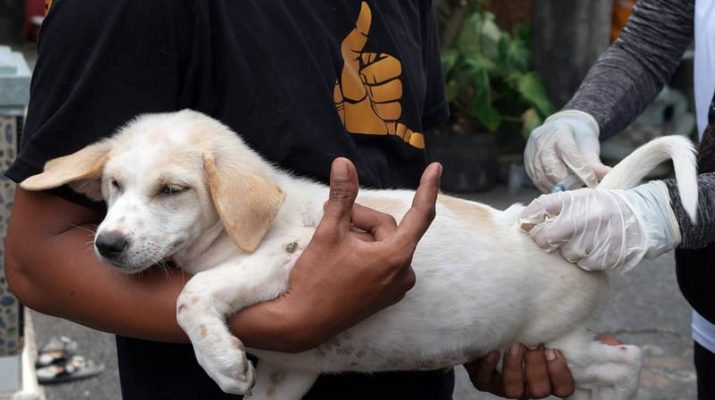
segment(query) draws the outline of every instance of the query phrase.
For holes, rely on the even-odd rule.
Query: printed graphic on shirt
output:
[[[341,44],[341,52],[344,63],[343,69],[334,89],[334,99],[336,109],[345,128],[349,133],[373,135],[396,135],[412,146],[418,148],[424,148],[424,137],[422,133],[414,131],[399,121],[402,111],[402,66],[400,60],[389,54],[363,51],[369,37],[372,15],[370,7],[366,2],[362,2],[360,11],[354,28],[344,39]]]
[[[52,5],[53,1],[54,0],[45,0],[45,8],[44,12],[45,16],[47,16]]]

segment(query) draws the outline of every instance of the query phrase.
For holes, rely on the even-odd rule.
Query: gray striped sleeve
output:
[[[682,206],[678,193],[676,183],[674,179],[668,179],[664,181],[669,191],[671,199],[671,205],[681,230],[682,240],[680,247],[688,249],[695,249],[704,247],[715,240],[715,173],[706,173],[698,175],[698,185],[699,193],[697,215],[697,223],[693,225]]]
[[[681,57],[693,39],[694,0],[641,0],[637,4],[629,21],[621,36],[599,59],[591,69],[573,98],[567,103],[564,109],[577,109],[592,114],[599,124],[601,140],[610,137],[626,128],[652,101],[679,64]]]

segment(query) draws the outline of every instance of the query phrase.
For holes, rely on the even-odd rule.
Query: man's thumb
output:
[[[358,192],[358,180],[356,171],[354,165],[346,158],[339,157],[334,160],[331,167],[329,199],[324,206],[324,210],[325,218],[332,218],[340,221],[335,221],[341,224],[349,225],[351,211]]]

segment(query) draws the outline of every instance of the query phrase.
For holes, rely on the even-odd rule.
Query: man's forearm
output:
[[[179,270],[156,267],[140,275],[127,275],[100,263],[94,253],[92,244],[94,225],[103,217],[98,213],[47,193],[31,193],[18,188],[6,244],[5,268],[11,289],[25,305],[42,312],[64,318],[101,330],[126,336],[158,341],[183,342],[189,340],[176,322],[175,311],[176,299],[190,275]],[[290,333],[296,330],[289,324],[293,319],[284,317],[285,300],[275,305],[266,305],[242,318],[235,326],[247,345],[274,350],[291,350],[291,343],[296,343]]]
[[[636,7],[622,35],[600,58],[591,70],[574,96],[563,108],[568,109],[577,109],[591,114],[599,123],[601,130],[600,135],[602,140],[620,132],[649,105],[680,63],[681,56],[692,41],[694,4],[692,0],[683,1],[667,0],[641,0]]]
[[[715,173],[705,173],[698,176],[698,190],[699,194],[697,210],[697,223],[692,223],[689,218],[682,205],[678,192],[677,184],[674,179],[666,179],[665,183],[669,190],[670,194],[672,208],[679,225],[681,232],[682,241],[680,247],[687,249],[695,249],[702,248],[710,244],[715,232],[715,213],[713,209],[715,206]]]
[[[23,303],[39,311],[75,321],[98,329],[125,335],[157,340],[172,341],[186,340],[174,317],[175,299],[188,277],[175,273],[156,271],[140,276],[126,275],[100,263],[92,251],[93,229],[91,220],[99,217],[94,212],[47,193],[30,193],[18,190],[15,201],[6,244],[6,270],[11,289]]]

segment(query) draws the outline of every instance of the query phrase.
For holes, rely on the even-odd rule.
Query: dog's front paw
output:
[[[231,336],[229,342],[220,344],[216,343],[208,344],[208,346],[194,344],[197,360],[207,373],[219,386],[224,392],[234,394],[249,394],[255,382],[255,373],[254,368],[250,361],[246,358],[246,354],[242,343],[236,338]]]

